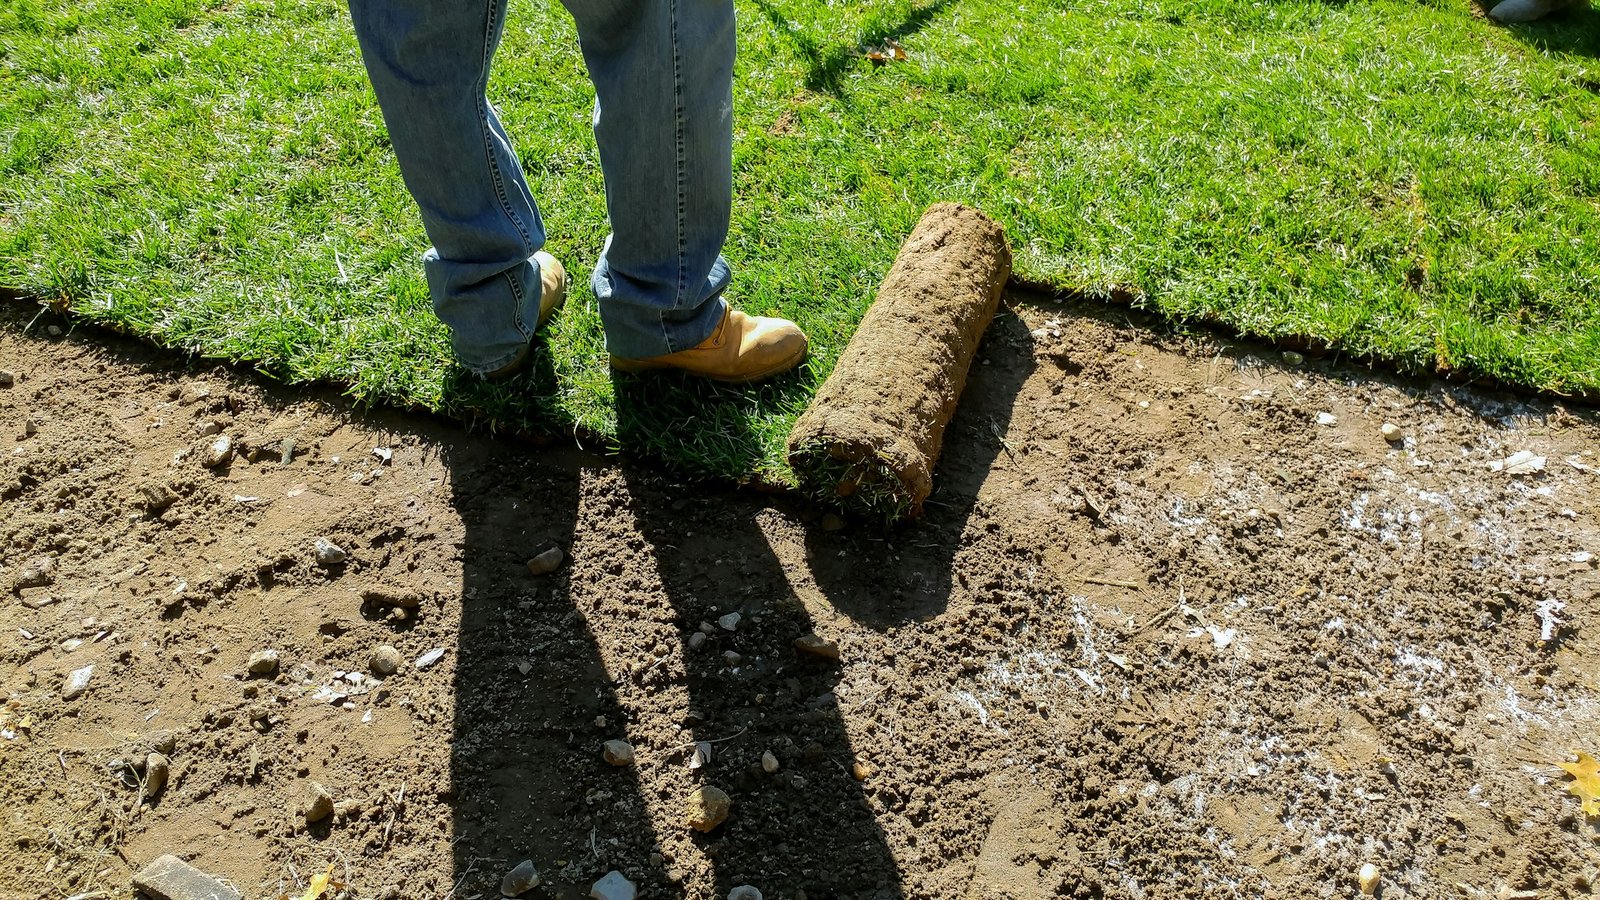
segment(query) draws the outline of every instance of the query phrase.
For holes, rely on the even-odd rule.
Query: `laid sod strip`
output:
[[[784,438],[831,368],[919,213],[934,200],[955,200],[987,211],[1008,229],[1020,277],[1093,296],[1124,290],[1177,321],[1215,321],[1263,338],[1298,334],[1419,371],[1440,368],[1563,393],[1600,390],[1600,94],[1600,14],[1588,10],[1512,30],[1472,17],[1465,1],[1088,0],[1084,2],[741,0],[741,53],[736,85],[736,211],[727,252],[737,271],[733,298],[747,311],[795,317],[813,338],[814,359],[796,378],[742,391],[669,379],[613,380],[594,311],[581,289],[547,334],[534,373],[505,387],[483,388],[452,367],[442,327],[431,317],[418,259],[426,246],[362,72],[342,2],[328,0],[11,0],[0,5],[0,284],[71,305],[80,316],[210,356],[247,361],[284,380],[332,379],[369,400],[420,406],[496,428],[568,432],[645,451],[692,472],[785,481]],[[556,4],[515,0],[492,93],[543,209],[552,251],[578,274],[590,267],[607,231],[590,121],[592,101],[570,21]]]
[[[945,203],[931,206],[900,250],[874,301],[827,381],[794,426],[789,438],[789,460],[802,492],[883,520],[919,515],[933,487],[933,476],[946,428],[954,413],[982,338],[994,316],[1011,271],[1012,255],[1001,226],[971,207]]]

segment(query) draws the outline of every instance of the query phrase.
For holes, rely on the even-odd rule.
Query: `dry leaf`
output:
[[[696,743],[693,753],[688,762],[688,767],[692,770],[700,768],[709,763],[711,759],[712,751],[712,745],[708,742],[703,741]]]
[[[319,900],[325,896],[333,885],[332,874],[335,866],[330,862],[326,871],[313,876],[305,892],[296,900]]]
[[[1579,751],[1575,751],[1577,758],[1575,763],[1559,762],[1555,764],[1572,776],[1573,781],[1566,785],[1567,791],[1579,798],[1583,812],[1589,816],[1600,816],[1600,763],[1586,753]]]

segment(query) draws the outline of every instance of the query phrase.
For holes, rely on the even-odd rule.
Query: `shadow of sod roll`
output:
[[[803,493],[869,517],[891,520],[919,515],[932,487],[932,473],[976,350],[994,315],[1011,270],[1012,257],[1002,226],[978,210],[952,202],[931,205],[898,253],[872,304],[828,379],[796,423],[788,439],[788,458]]]

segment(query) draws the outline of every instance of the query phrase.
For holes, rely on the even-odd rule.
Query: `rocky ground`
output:
[[[528,859],[542,882],[526,896],[582,897],[613,870],[649,897],[850,897],[1006,898],[1353,897],[1362,864],[1376,866],[1380,897],[1586,897],[1600,875],[1592,828],[1557,763],[1598,747],[1596,421],[1591,410],[1379,375],[1208,336],[1177,336],[1123,310],[1012,299],[989,336],[950,437],[926,520],[891,530],[836,519],[794,501],[675,481],[643,461],[469,434],[446,422],[352,408],[332,392],[275,387],[7,305],[1,315],[0,476],[0,805],[0,898],[129,897],[134,873],[167,852],[257,898],[298,897],[332,866],[328,897],[494,898],[511,868]],[[703,787],[727,794],[727,820],[704,798]]]

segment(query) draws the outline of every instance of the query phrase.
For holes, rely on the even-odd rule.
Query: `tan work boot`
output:
[[[541,291],[540,314],[536,330],[543,327],[556,311],[564,305],[568,292],[570,280],[562,264],[546,251],[536,251],[533,258],[538,262],[541,276]],[[531,341],[513,360],[500,368],[484,375],[485,380],[494,381],[506,379],[520,371],[527,363],[532,351]]]
[[[804,359],[808,351],[808,339],[795,323],[784,319],[749,316],[730,307],[713,333],[697,346],[670,354],[638,359],[611,357],[612,368],[625,372],[641,372],[672,369],[722,382],[743,383],[761,380],[794,368]]]

